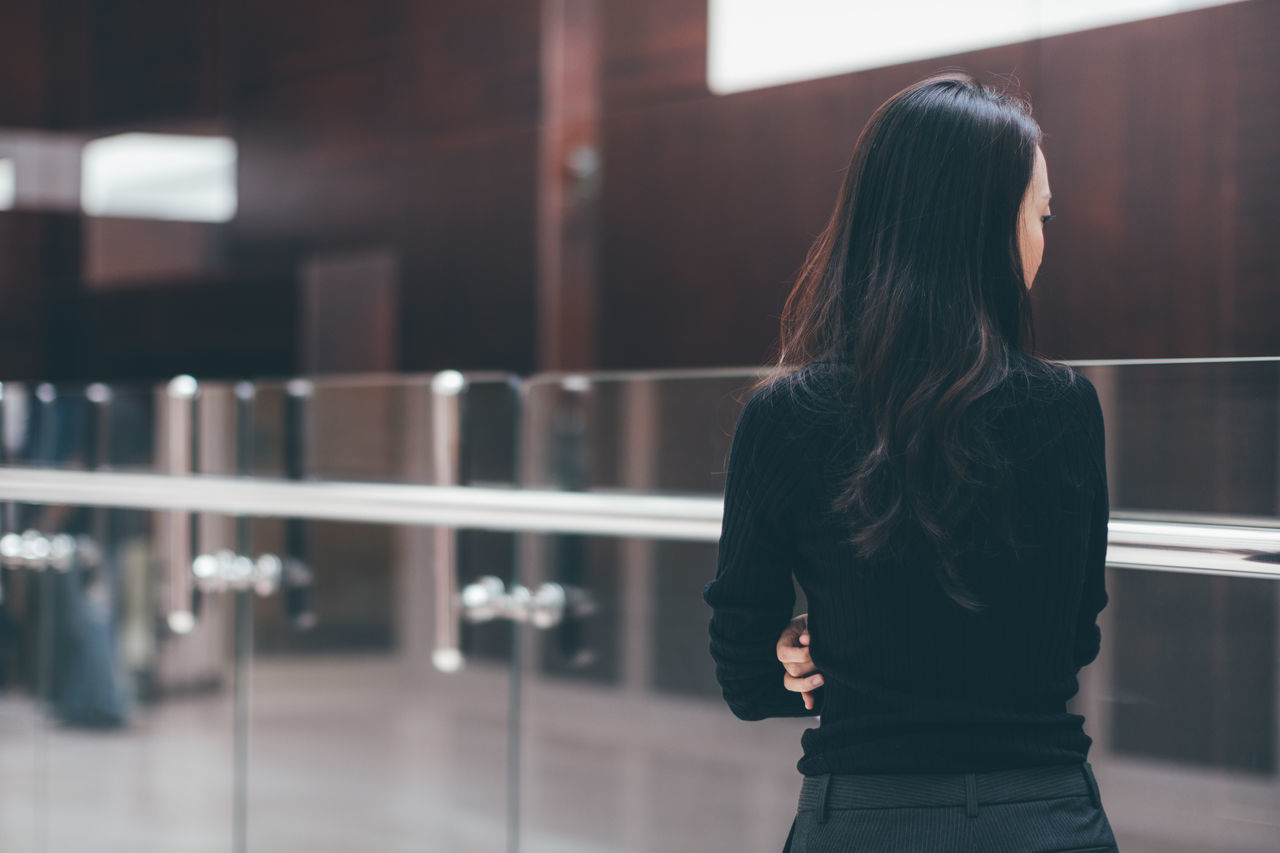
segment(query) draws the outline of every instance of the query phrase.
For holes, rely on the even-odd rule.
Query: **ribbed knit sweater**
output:
[[[864,447],[858,411],[825,416],[817,396],[824,382],[856,382],[848,365],[820,364],[808,367],[811,388],[768,387],[751,396],[740,414],[730,447],[716,575],[702,593],[711,608],[710,647],[725,700],[739,719],[820,716],[818,726],[803,732],[800,773],[972,772],[1083,761],[1091,744],[1080,715],[1068,713],[1065,704],[1078,690],[1077,673],[1099,653],[1098,614],[1107,602],[1104,573],[1109,511],[1102,414],[1095,388],[1083,375],[1057,365],[1039,378],[1016,377],[978,401],[1004,453],[1015,463],[997,501],[1017,532],[1011,545],[982,534],[982,524],[972,524],[960,558],[964,579],[988,606],[982,614],[964,610],[944,595],[931,566],[859,558],[830,503]],[[825,683],[814,692],[816,708],[806,711],[800,694],[785,690],[775,645],[794,614],[794,577],[807,597],[811,656]]]

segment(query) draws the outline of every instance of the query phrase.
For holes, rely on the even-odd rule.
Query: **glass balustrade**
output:
[[[243,596],[253,609],[242,641],[251,647],[247,841],[249,850],[422,850],[490,851],[507,849],[512,788],[509,732],[513,717],[511,624],[472,629],[454,615],[453,600],[461,586],[485,574],[510,582],[515,568],[512,533],[284,518],[255,519],[248,524],[247,554],[278,554],[285,568],[284,589],[270,598]],[[506,375],[445,373],[424,377],[360,377],[256,384],[248,412],[253,445],[248,475],[292,480],[389,484],[479,485],[510,488],[514,485],[520,386]]]
[[[707,651],[702,585],[714,574],[719,502],[732,429],[756,373],[727,370],[615,374],[374,376],[248,383],[176,383],[156,388],[3,385],[0,432],[8,472],[87,471],[103,483],[116,472],[241,478],[212,509],[192,509],[170,494],[153,510],[106,498],[16,499],[14,478],[1,474],[0,590],[0,849],[617,851],[780,850],[798,795],[799,736],[813,719],[737,721],[723,704]],[[1081,362],[1106,410],[1112,523],[1103,647],[1070,708],[1086,715],[1093,763],[1123,851],[1259,853],[1280,848],[1280,575],[1280,360],[1231,360],[1193,363]],[[433,505],[463,514],[407,517],[397,509],[434,500],[419,485],[461,486],[506,506],[505,522],[468,498]],[[262,487],[300,488],[267,500]]]
[[[796,772],[800,734],[811,721],[774,719],[748,724],[735,719],[723,703],[707,648],[707,611],[700,590],[715,572],[716,542],[652,538],[530,534],[522,548],[521,572],[525,586],[551,581],[587,590],[595,609],[544,635],[526,634],[522,688],[521,842],[523,851],[780,850],[793,815],[800,777]],[[723,493],[725,464],[736,417],[755,375],[741,371],[535,376],[525,390],[522,481],[526,487],[600,493],[663,493],[717,499]]]
[[[522,547],[524,584],[550,580],[586,586],[598,602],[597,614],[552,636],[526,636],[523,688],[521,844],[526,851],[714,849],[779,850],[795,807],[800,734],[813,720],[736,721],[722,704],[706,650],[707,613],[698,595],[715,570],[715,543],[642,538],[541,536]],[[1167,547],[1157,533],[1154,546],[1111,547],[1119,563],[1108,569],[1109,607],[1102,613],[1103,651],[1081,674],[1081,689],[1070,710],[1085,714],[1095,743],[1091,755],[1122,850],[1129,851],[1263,851],[1280,847],[1280,779],[1277,768],[1280,577],[1243,574],[1274,567],[1280,538],[1256,550]],[[1165,363],[1089,362],[1079,366],[1097,387],[1106,414],[1113,537],[1126,524],[1232,525],[1247,530],[1279,532],[1280,363],[1272,359]],[[626,491],[719,495],[735,416],[756,373],[678,373],[535,376],[526,387],[523,482],[526,486],[600,493]],[[1204,574],[1213,565],[1239,574]],[[797,586],[797,612],[806,608]]]
[[[222,650],[226,639],[217,601],[204,602],[200,622],[178,635],[161,620],[175,548],[194,533],[189,515],[96,506],[5,502],[0,544],[4,594],[0,654],[5,660],[0,734],[5,796],[0,827],[0,850],[227,850],[232,838],[234,749],[233,666]],[[3,384],[0,405],[5,465],[89,472],[189,473],[199,455],[208,471],[218,471],[219,459],[233,452],[236,422],[217,401],[230,396],[230,386],[209,384],[202,389],[203,417],[196,421],[192,397],[146,386],[83,386]],[[200,603],[188,598],[186,611]]]

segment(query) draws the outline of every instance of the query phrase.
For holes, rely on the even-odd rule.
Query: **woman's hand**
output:
[[[801,693],[807,710],[812,710],[816,704],[812,691],[823,685],[823,677],[815,672],[809,649],[810,638],[807,623],[807,613],[794,618],[781,635],[777,644],[777,656],[787,673],[784,677],[784,685],[787,690]]]

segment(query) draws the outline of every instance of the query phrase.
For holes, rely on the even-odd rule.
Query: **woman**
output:
[[[1101,408],[1093,385],[1069,367],[1035,356],[1029,292],[1041,260],[1050,211],[1048,178],[1039,129],[1025,104],[960,74],[928,79],[895,95],[875,112],[857,142],[833,216],[813,247],[784,309],[778,370],[757,386],[740,415],[730,453],[716,578],[702,592],[711,608],[710,646],[725,700],[740,719],[822,715],[802,736],[802,788],[787,850],[813,851],[1109,851],[1117,848],[1087,757],[1091,740],[1065,704],[1078,690],[1077,674],[1098,654],[1109,512]],[[792,623],[795,576],[808,601],[807,624]]]

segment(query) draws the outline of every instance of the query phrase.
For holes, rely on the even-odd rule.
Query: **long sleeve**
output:
[[[1101,632],[1096,619],[1108,602],[1105,581],[1106,556],[1108,540],[1109,501],[1105,455],[1105,428],[1100,404],[1092,384],[1086,382],[1089,424],[1090,458],[1095,485],[1094,497],[1090,515],[1088,543],[1082,597],[1079,605],[1073,661],[1077,671],[1095,660],[1100,650]]]
[[[785,428],[776,415],[774,396],[765,390],[748,399],[735,428],[727,469],[723,517],[715,578],[704,587],[703,599],[713,610],[709,626],[710,650],[726,703],[737,717],[744,720],[818,715],[825,687],[814,691],[815,709],[805,709],[802,696],[783,687],[784,668],[776,657],[776,642],[792,617],[795,600],[791,569],[796,551],[786,512],[798,483],[797,461],[786,452]]]

